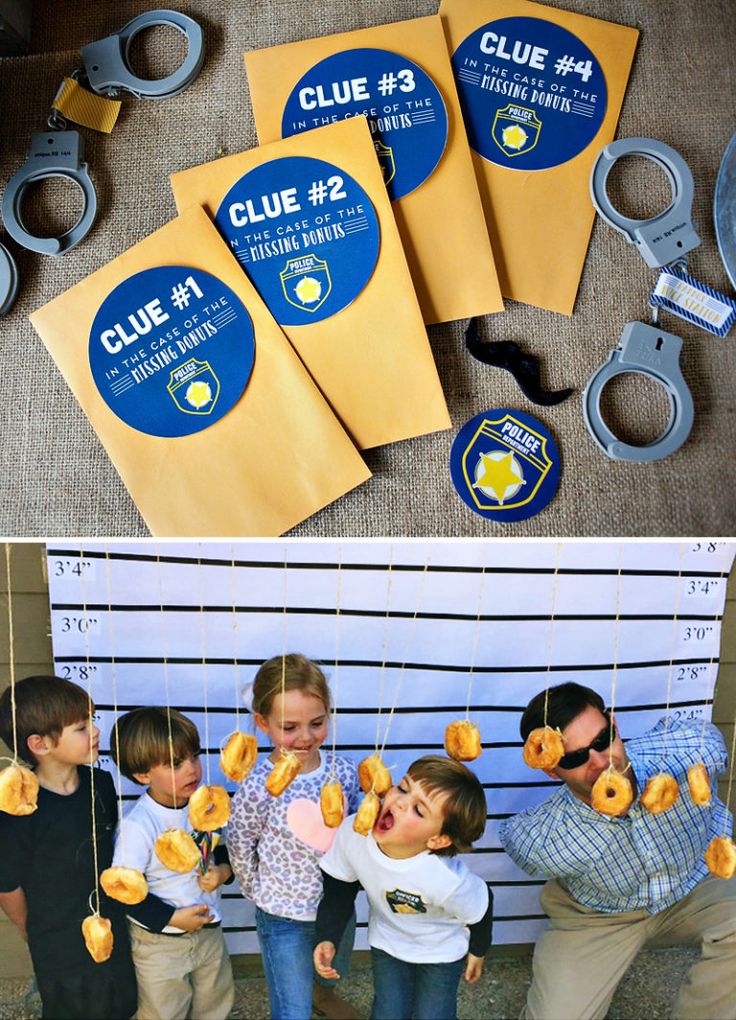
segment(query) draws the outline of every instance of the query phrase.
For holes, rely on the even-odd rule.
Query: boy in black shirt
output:
[[[114,946],[110,959],[97,965],[85,948],[81,924],[96,905],[94,853],[92,834],[92,783],[93,779],[98,874],[111,865],[118,808],[112,778],[108,772],[87,767],[97,759],[99,730],[91,724],[89,695],[75,684],[55,676],[28,677],[15,685],[15,728],[13,722],[9,688],[0,698],[0,735],[11,748],[15,733],[19,754],[34,765],[40,785],[37,811],[21,818],[0,813],[0,906],[28,941],[43,1007],[43,1017],[58,1020],[127,1020],[136,1010],[137,992],[123,905],[99,893],[100,914],[112,921]]]

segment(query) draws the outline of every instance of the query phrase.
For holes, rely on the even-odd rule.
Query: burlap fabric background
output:
[[[684,372],[695,400],[696,422],[689,441],[675,456],[654,464],[613,463],[595,447],[582,422],[580,393],[590,375],[607,358],[627,320],[647,317],[647,297],[656,276],[617,232],[596,222],[574,314],[569,318],[509,301],[505,314],[485,318],[484,337],[515,340],[540,358],[544,383],[550,388],[574,386],[578,392],[558,408],[537,408],[525,399],[508,373],[479,364],[464,351],[462,322],[430,328],[430,338],[453,420],[454,430],[367,452],[372,480],[300,526],[293,534],[308,536],[419,535],[481,536],[684,535],[735,533],[736,361],[733,337],[722,341],[670,316],[661,317],[662,327],[684,338]],[[242,50],[436,13],[437,0],[253,0],[176,0],[175,6],[204,24],[207,60],[197,82],[181,96],[162,102],[126,101],[118,125],[108,138],[82,128],[100,206],[98,220],[85,242],[59,260],[26,253],[4,238],[17,260],[22,288],[14,310],[0,322],[2,425],[0,464],[0,533],[8,536],[145,535],[148,531],[94,433],[28,321],[28,314],[166,222],[176,213],[167,174],[257,144],[242,57]],[[713,191],[721,155],[736,126],[736,9],[732,0],[567,0],[555,5],[640,28],[641,36],[617,137],[641,135],[659,138],[677,149],[691,165],[695,180],[694,220],[703,242],[689,259],[692,274],[729,293],[728,281],[718,256],[712,218]],[[474,414],[501,405],[533,413],[553,431],[563,457],[559,494],[545,511],[528,521],[504,527],[475,516],[457,497],[448,474],[449,449],[456,430]],[[0,188],[23,162],[32,132],[44,128],[51,100],[63,76],[80,64],[79,47],[121,28],[132,16],[157,5],[133,0],[81,4],[67,0],[35,0],[32,51],[27,57],[0,60]],[[651,440],[666,421],[666,401],[658,388],[630,377],[613,388],[607,407],[623,438]],[[636,159],[614,182],[619,208],[633,216],[651,215],[666,204],[669,192],[655,167]],[[43,188],[38,204],[69,226],[69,191]],[[144,65],[168,68],[153,39],[139,54]]]

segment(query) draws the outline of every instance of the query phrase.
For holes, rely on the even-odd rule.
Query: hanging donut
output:
[[[36,812],[39,783],[35,773],[21,764],[13,763],[0,772],[0,810],[15,816],[23,816]]]
[[[610,766],[598,778],[592,787],[591,796],[591,806],[599,813],[611,816],[621,816],[627,811],[633,801],[633,791],[631,783],[627,777]]]
[[[675,778],[669,774],[662,772],[655,774],[648,782],[640,798],[641,805],[651,814],[659,814],[670,809],[676,801],[679,795],[679,787]]]
[[[145,876],[139,871],[135,869],[121,866],[116,866],[105,869],[100,876],[100,884],[105,892],[109,897],[125,904],[132,905],[142,902],[148,894],[148,886]]]
[[[354,820],[353,827],[354,831],[361,835],[366,835],[371,832],[377,820],[380,810],[380,802],[379,798],[375,792],[369,791],[362,800]]]
[[[320,808],[325,825],[330,828],[336,828],[342,823],[344,812],[344,797],[341,782],[334,780],[326,783],[322,786],[320,794]]]
[[[287,751],[282,748],[280,757],[267,776],[265,782],[265,788],[274,797],[280,796],[296,777],[301,767],[301,762],[295,752]]]
[[[170,870],[180,874],[186,874],[193,870],[199,863],[201,858],[199,850],[192,836],[181,829],[168,829],[157,838],[154,849],[158,858],[164,866]]]
[[[727,880],[733,878],[736,873],[736,845],[728,836],[721,836],[712,838],[705,852],[705,861],[710,873],[717,877]]]
[[[238,731],[231,734],[221,754],[220,765],[223,772],[227,777],[237,782],[241,782],[251,771],[257,758],[258,749],[256,736]]]
[[[689,767],[687,774],[689,790],[693,803],[700,806],[708,806],[711,801],[711,789],[709,776],[704,764],[699,763]]]
[[[461,762],[475,760],[481,755],[482,751],[480,732],[477,726],[466,719],[451,723],[447,727],[445,733],[445,748],[449,757]]]
[[[551,770],[555,768],[565,753],[563,738],[560,730],[546,725],[530,732],[526,740],[523,751],[523,759],[530,768]]]
[[[95,963],[102,963],[110,958],[113,948],[113,934],[110,920],[96,914],[86,917],[82,923],[82,931],[86,947]]]
[[[383,762],[379,753],[377,751],[361,761],[358,766],[358,773],[359,783],[364,793],[374,791],[380,798],[390,789],[393,784],[390,773]]]
[[[194,792],[189,801],[189,822],[196,831],[210,832],[220,828],[226,824],[230,816],[230,798],[224,787],[217,785],[202,785]]]

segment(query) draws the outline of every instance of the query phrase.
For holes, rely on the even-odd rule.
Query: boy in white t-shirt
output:
[[[218,842],[218,834],[192,831],[188,816],[189,799],[201,783],[200,740],[195,723],[173,708],[142,707],[122,715],[111,733],[111,752],[124,776],[147,788],[123,820],[117,834],[113,864],[140,870],[148,881],[148,895],[140,904],[128,907],[129,929],[138,985],[138,1017],[148,1020],[182,1020],[193,1016],[201,1020],[224,1020],[230,1012],[234,998],[232,969],[221,926],[218,887],[233,878],[225,846]],[[157,838],[167,829],[182,829],[193,836],[202,856],[202,865],[185,874],[172,871],[161,862],[154,851]]]
[[[388,791],[372,833],[365,837],[354,832],[352,816],[343,822],[330,849],[319,862],[325,875],[324,890],[316,921],[318,943],[314,952],[315,969],[323,978],[340,978],[331,963],[359,887],[364,887],[370,906],[368,932],[374,980],[374,999],[371,1017],[375,1020],[455,1020],[457,991],[461,975],[471,984],[479,979],[491,937],[492,895],[485,882],[454,855],[469,851],[486,826],[486,798],[479,780],[466,766],[442,756],[426,756],[415,761],[399,784]]]

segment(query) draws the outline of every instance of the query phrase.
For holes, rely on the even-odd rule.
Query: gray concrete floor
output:
[[[608,1014],[609,1020],[658,1020],[671,1017],[677,991],[689,966],[697,959],[699,951],[694,949],[666,949],[642,952],[619,987]],[[489,958],[483,978],[476,986],[461,986],[458,1013],[459,1020],[512,1020],[519,1014],[531,976],[531,957],[500,957]],[[236,983],[236,1002],[230,1017],[245,1020],[266,1020],[269,1014],[266,988],[262,976],[239,977]],[[25,999],[28,982],[24,980],[2,980],[0,984],[0,1020],[34,1020],[41,1015],[37,1008],[26,1008]],[[342,982],[340,994],[366,1018],[369,1014],[372,990],[369,964],[363,959],[353,967],[352,975]]]

